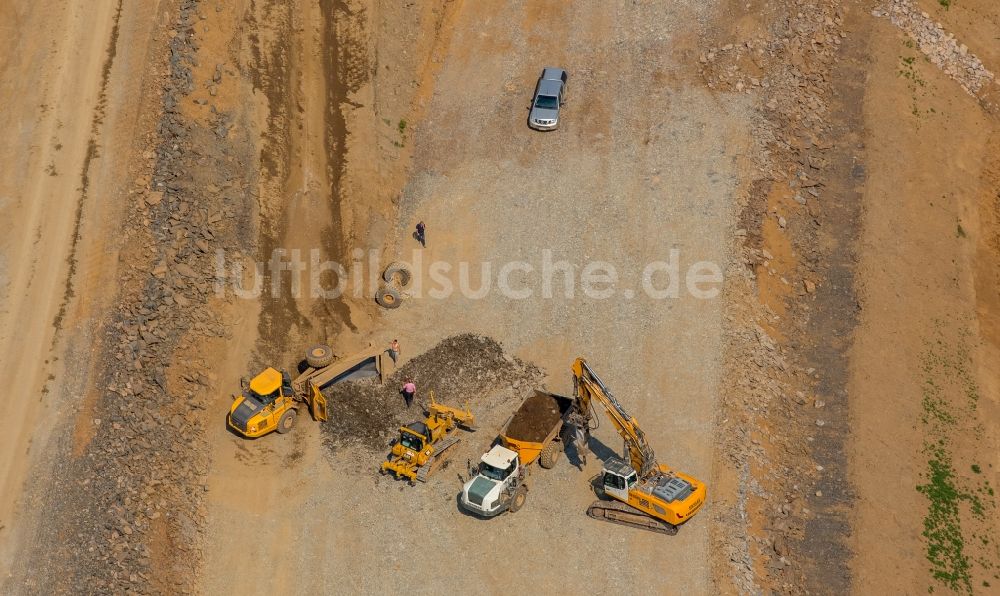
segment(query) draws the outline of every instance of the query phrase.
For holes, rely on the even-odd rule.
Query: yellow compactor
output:
[[[400,479],[407,479],[412,486],[416,481],[425,482],[436,470],[441,468],[455,450],[456,445],[462,440],[455,433],[459,427],[472,431],[475,430],[475,417],[468,408],[462,409],[437,403],[431,391],[430,396],[431,400],[427,417],[422,421],[418,421],[399,428],[400,436],[394,442],[386,461],[381,464],[380,473],[385,474],[391,473]]]

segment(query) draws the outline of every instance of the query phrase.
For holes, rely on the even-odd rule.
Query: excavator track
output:
[[[416,481],[425,482],[439,468],[445,463],[453,452],[452,448],[461,440],[458,436],[452,436],[441,440],[434,446],[435,450],[435,454],[422,466],[417,470]]]
[[[676,535],[678,531],[677,526],[657,519],[637,509],[619,501],[612,501],[598,500],[591,504],[587,511],[588,516],[600,520],[669,535]]]

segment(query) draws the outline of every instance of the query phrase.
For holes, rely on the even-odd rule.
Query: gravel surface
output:
[[[748,137],[752,98],[742,94],[710,93],[689,78],[698,53],[683,61],[684,35],[712,10],[712,3],[582,3],[548,16],[539,27],[506,16],[507,7],[464,19],[452,43],[453,56],[443,65],[426,119],[416,129],[416,167],[402,198],[398,237],[405,239],[418,219],[427,223],[428,243],[422,262],[469,263],[469,290],[480,288],[482,263],[490,262],[492,289],[480,298],[462,294],[460,275],[452,275],[455,291],[445,300],[429,294],[437,285],[431,282],[385,318],[387,329],[407,329],[407,344],[429,345],[442,336],[468,330],[491,335],[522,358],[539,364],[549,376],[549,391],[566,394],[571,389],[569,368],[575,356],[585,356],[641,424],[661,461],[705,480],[711,477],[713,430],[721,367],[722,299],[698,299],[687,290],[684,277],[693,264],[707,260],[726,270],[735,218],[734,194]],[[531,493],[532,526],[500,519],[505,534],[524,546],[520,559],[535,557],[549,564],[530,569],[537,586],[568,590],[600,585],[647,585],[664,557],[684,562],[672,570],[673,580],[696,592],[710,592],[708,515],[686,525],[679,539],[665,542],[640,533],[614,531],[583,514],[593,495],[581,477]],[[566,67],[571,91],[558,132],[536,133],[525,127],[526,109],[541,66]],[[601,577],[579,568],[586,560],[570,549],[551,550],[550,541],[600,543],[625,555],[632,564],[603,570]],[[677,298],[655,299],[643,292],[642,272],[651,261],[669,261],[675,249],[680,278]],[[619,274],[610,297],[587,296],[580,279],[594,261],[610,262]],[[510,286],[532,294],[519,299],[497,290],[499,269],[515,260],[527,262],[534,271],[512,273]],[[599,455],[621,450],[621,440],[608,423],[595,432]],[[442,537],[442,547],[456,552],[472,548],[477,533]],[[542,275],[547,253],[551,263],[566,261],[552,277],[551,298],[546,297]],[[478,573],[496,573],[495,564],[470,555],[461,561]],[[566,269],[575,277],[572,297],[563,293]],[[598,458],[591,458],[586,477],[600,472]],[[410,259],[409,243],[392,258]],[[385,577],[379,587],[390,590],[398,584]],[[655,278],[656,287],[666,287],[664,276]]]

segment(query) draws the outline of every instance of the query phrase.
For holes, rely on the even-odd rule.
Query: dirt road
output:
[[[0,52],[0,99],[4,106],[0,119],[4,137],[0,153],[4,166],[0,171],[0,297],[0,370],[22,397],[6,402],[8,429],[0,439],[0,563],[0,568],[9,570],[16,545],[30,525],[11,522],[29,470],[44,470],[43,451],[53,430],[64,424],[79,394],[65,387],[66,378],[86,379],[87,367],[75,370],[74,357],[90,350],[91,335],[113,293],[102,285],[113,279],[117,261],[104,240],[117,226],[117,205],[135,131],[142,77],[112,76],[112,66],[142,70],[153,24],[148,7],[121,18],[122,2],[112,0],[95,2],[5,2],[0,12],[5,31]]]

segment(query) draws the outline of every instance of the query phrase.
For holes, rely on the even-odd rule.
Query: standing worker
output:
[[[402,388],[402,393],[403,393],[405,404],[408,409],[411,405],[415,395],[416,387],[412,378],[408,377]]]
[[[426,238],[425,233],[426,229],[423,221],[421,221],[416,224],[416,239],[421,243],[422,247],[426,248]]]
[[[394,364],[398,364],[398,359],[400,352],[400,348],[399,344],[398,339],[393,339],[388,350],[390,356],[394,363]]]

